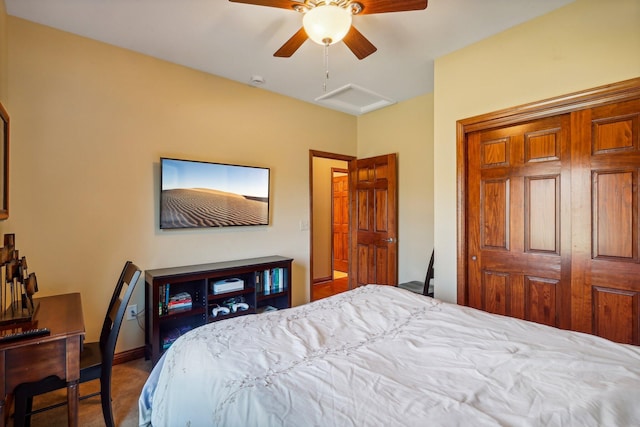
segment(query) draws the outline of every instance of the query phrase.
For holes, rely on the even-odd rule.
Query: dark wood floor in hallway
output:
[[[313,286],[312,301],[314,301],[334,295],[348,290],[348,276],[337,278],[331,281],[315,284]]]

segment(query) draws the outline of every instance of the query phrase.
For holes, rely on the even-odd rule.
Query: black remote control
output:
[[[24,330],[19,332],[11,333],[4,335],[0,335],[0,344],[17,340],[30,338],[38,336],[50,335],[50,330],[47,328],[39,328],[35,329]]]

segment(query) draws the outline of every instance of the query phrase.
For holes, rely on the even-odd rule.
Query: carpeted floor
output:
[[[151,369],[151,361],[147,361],[143,358],[126,363],[115,365],[113,369],[112,386],[112,404],[115,422],[118,427],[133,427],[138,426],[138,397]],[[79,407],[79,425],[83,427],[105,427],[100,401],[100,395],[81,401]],[[31,422],[31,427],[48,427],[67,426],[67,405],[34,415]],[[34,409],[66,400],[66,390],[49,393],[34,398]],[[80,396],[99,390],[99,380],[80,385]],[[13,426],[12,418],[8,425]]]

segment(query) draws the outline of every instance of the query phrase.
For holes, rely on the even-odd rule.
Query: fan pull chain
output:
[[[324,46],[324,57],[325,73],[323,86],[323,90],[326,94],[327,88],[327,82],[329,78],[329,56],[328,52],[329,48],[329,43],[325,43]]]

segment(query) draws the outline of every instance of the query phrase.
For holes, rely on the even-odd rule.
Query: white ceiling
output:
[[[324,92],[324,48],[307,40],[291,58],[276,58],[272,54],[301,27],[302,15],[284,9],[235,3],[224,0],[5,0],[7,13],[34,22],[142,53],[250,85],[253,76],[260,76],[265,81],[259,86],[266,90],[356,115],[433,91],[433,71],[434,59],[572,2],[574,0],[429,0],[427,10],[355,16],[352,24],[378,48],[377,52],[359,61],[342,42],[329,47],[329,79]]]

